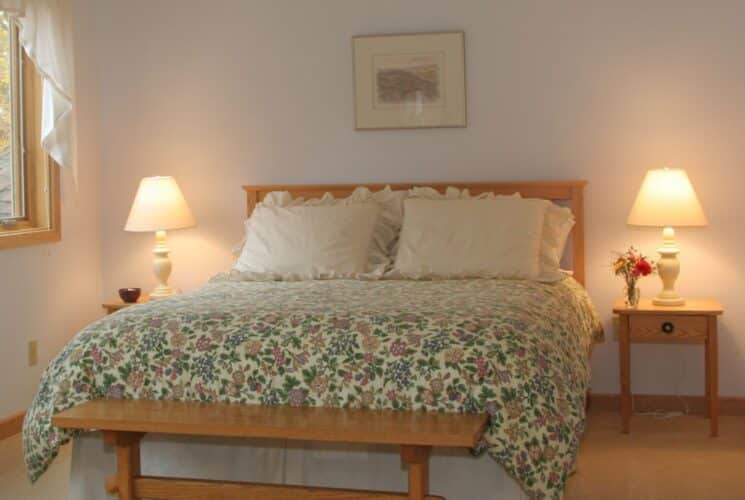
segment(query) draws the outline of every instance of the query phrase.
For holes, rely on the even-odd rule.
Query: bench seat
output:
[[[107,491],[118,494],[121,500],[140,498],[169,499],[241,498],[283,500],[298,498],[335,500],[392,499],[414,499],[419,500],[440,498],[428,494],[428,465],[431,446],[474,447],[488,424],[488,415],[356,409],[244,405],[239,404],[136,400],[113,400],[101,399],[88,402],[53,416],[52,425],[63,428],[103,431],[106,442],[117,449],[117,475],[107,480]],[[400,446],[402,460],[408,467],[409,485],[407,493],[395,493],[279,485],[227,482],[142,476],[140,472],[139,442],[145,433],[205,436],[260,438],[349,443],[391,444]]]

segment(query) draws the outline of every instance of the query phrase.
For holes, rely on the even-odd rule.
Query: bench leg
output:
[[[112,445],[116,448],[117,471],[115,477],[106,479],[106,489],[109,494],[118,494],[120,500],[136,500],[134,489],[134,478],[141,475],[140,466],[140,441],[143,437],[143,433],[124,432],[106,431],[104,434],[104,439],[107,444]]]
[[[401,445],[401,456],[402,462],[408,466],[408,496],[409,500],[424,500],[429,492],[429,458],[431,447],[427,446],[417,446]]]

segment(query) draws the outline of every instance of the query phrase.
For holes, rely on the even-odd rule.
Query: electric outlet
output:
[[[38,362],[38,341],[34,340],[28,341],[28,366],[31,367],[35,366]]]

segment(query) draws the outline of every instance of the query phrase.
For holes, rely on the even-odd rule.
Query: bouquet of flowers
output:
[[[624,294],[626,305],[632,307],[638,305],[640,296],[637,286],[638,279],[649,275],[655,272],[655,263],[642,254],[631,245],[629,249],[622,253],[618,253],[613,265],[615,275],[623,278],[625,282],[625,290]]]

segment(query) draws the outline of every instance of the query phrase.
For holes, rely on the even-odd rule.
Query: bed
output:
[[[388,280],[247,281],[236,275],[219,275],[202,289],[173,298],[134,306],[91,324],[74,338],[46,370],[23,427],[26,461],[32,480],[42,474],[59,449],[73,434],[50,426],[50,415],[97,397],[240,402],[244,403],[380,408],[408,411],[489,412],[492,421],[474,455],[445,449],[433,453],[432,490],[449,498],[561,498],[566,477],[572,472],[584,425],[585,397],[589,382],[589,352],[602,333],[595,310],[583,287],[582,182],[495,183],[431,185],[440,191],[448,186],[468,187],[473,193],[490,191],[567,202],[576,216],[569,259],[575,276],[553,283],[518,280],[478,279],[430,281]],[[343,487],[395,488],[406,479],[393,451],[383,446],[355,446],[296,444],[273,441],[230,441],[210,439],[176,439],[153,435],[143,442],[143,468],[146,473]],[[100,487],[104,472],[113,466],[112,456],[87,434],[74,439],[71,498],[105,498]],[[297,196],[314,197],[328,191],[340,197],[352,192],[353,186],[271,186],[246,188],[249,214],[269,191],[288,190]]]

